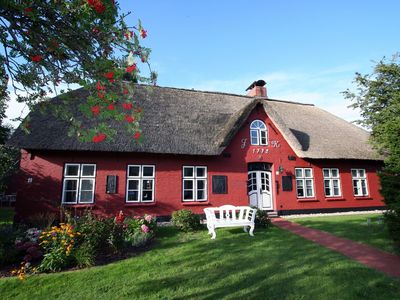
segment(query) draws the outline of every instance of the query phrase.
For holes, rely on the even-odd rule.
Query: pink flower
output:
[[[144,233],[148,233],[150,231],[149,227],[144,224],[142,226],[141,224],[141,229]]]
[[[152,215],[146,215],[145,218],[146,221],[150,223],[151,222],[153,218]]]

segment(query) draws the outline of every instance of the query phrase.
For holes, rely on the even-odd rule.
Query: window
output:
[[[219,176],[212,176],[212,189],[214,194],[227,194],[227,176],[221,176],[217,175]]]
[[[62,197],[62,204],[86,204],[94,202],[94,190],[95,184],[96,164],[70,164],[65,164]]]
[[[328,197],[337,197],[341,196],[339,170],[336,168],[323,168],[324,186],[325,196]]]
[[[297,168],[295,169],[296,181],[297,197],[300,198],[310,198],[314,197],[314,188],[313,175],[312,168]]]
[[[365,169],[351,169],[353,188],[353,192],[355,196],[368,196],[367,182],[366,173]]]
[[[151,165],[128,165],[127,176],[126,202],[154,202],[154,190],[155,170],[155,166]]]
[[[207,201],[207,167],[183,166],[183,201]]]
[[[255,120],[251,123],[250,128],[250,135],[251,145],[268,145],[268,138],[267,129],[265,123],[259,120]]]

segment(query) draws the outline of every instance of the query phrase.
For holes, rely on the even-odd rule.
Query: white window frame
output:
[[[295,168],[296,189],[296,192],[297,198],[301,199],[308,198],[314,198],[315,196],[315,190],[313,173],[313,169],[311,168],[302,168],[298,167],[300,168]],[[311,181],[311,185],[312,195],[307,195],[307,188],[306,183]],[[298,182],[302,182],[303,196],[299,196],[298,193],[299,186]],[[310,170],[311,176],[305,176],[305,172],[306,170]],[[297,170],[301,170],[301,176],[297,177]]]
[[[367,174],[365,169],[361,168],[356,168],[358,169],[351,169],[352,183],[352,187],[354,196],[359,197],[364,197],[369,195],[368,185],[367,178]],[[362,184],[363,180],[365,184],[365,189],[366,193],[364,194],[362,190]],[[365,176],[360,176],[360,171],[363,171],[364,175]],[[354,181],[357,181],[356,186],[354,186]],[[353,175],[353,171],[356,172],[356,176]],[[356,194],[354,190],[356,188],[357,188],[357,192]]]
[[[208,200],[208,173],[207,166],[183,166],[182,169],[182,201],[185,202],[204,202]],[[198,181],[204,181],[204,188],[200,190],[204,190],[204,199],[198,199],[197,195],[198,187],[197,189]],[[193,189],[185,189],[184,185],[185,181],[192,181],[193,185]],[[192,168],[193,172],[193,176],[185,176],[185,168]],[[192,199],[185,199],[184,194],[185,196],[185,191],[192,191],[193,195]],[[204,169],[204,176],[197,176],[197,169],[198,169],[200,168]]]
[[[97,168],[96,164],[88,163],[65,163],[64,168],[64,173],[62,193],[62,204],[93,204],[94,202],[95,187],[96,179],[96,174]],[[66,202],[65,199],[66,186],[66,182],[72,180],[76,181],[76,187],[77,185],[76,192],[75,201],[71,202]],[[92,196],[90,201],[81,201],[82,183],[83,180],[88,180],[92,181],[92,190],[84,190],[87,191],[91,191]],[[67,168],[70,166],[78,166],[78,171],[77,175],[67,175]],[[83,168],[86,166],[94,166],[94,171],[93,175],[83,175]]]
[[[322,169],[323,175],[323,185],[325,197],[341,197],[342,195],[341,189],[341,185],[339,169],[337,168],[324,168]],[[338,194],[334,194],[334,181],[337,180],[338,184]],[[329,187],[330,195],[326,194],[325,181],[328,181],[329,183]],[[333,176],[333,170],[336,170],[337,174],[337,176]],[[328,172],[328,176],[326,178],[325,174],[325,171]]]
[[[155,169],[155,165],[141,165],[133,164],[127,166],[126,192],[125,195],[126,193],[125,199],[126,203],[151,203],[155,202],[155,174],[156,170]],[[129,190],[129,181],[132,180],[137,180],[138,182],[138,200],[128,200],[128,192],[133,190]],[[152,197],[151,200],[144,200],[143,197],[143,181],[145,181],[146,180],[152,180],[152,185],[151,189],[152,193]],[[130,176],[129,173],[129,168],[131,167],[137,167],[139,168],[139,172],[138,176]],[[153,169],[152,176],[144,176],[143,174],[143,170],[145,167],[149,167]],[[147,188],[146,191],[148,191]]]
[[[254,120],[250,125],[250,141],[251,145],[259,145],[264,146],[268,145],[268,130],[266,125],[263,121],[259,120]],[[253,131],[256,135],[257,142],[253,142],[252,135]],[[265,135],[265,143],[262,142],[262,135]],[[260,127],[260,123],[262,124]]]

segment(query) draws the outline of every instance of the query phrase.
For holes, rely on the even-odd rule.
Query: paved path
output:
[[[392,276],[400,278],[400,257],[377,249],[369,246],[360,244],[356,242],[343,238],[338,237],[328,233],[319,230],[306,227],[296,223],[285,220],[281,218],[275,218],[273,221],[274,225],[287,230],[304,238],[312,241],[327,248],[331,249],[351,258],[369,267],[385,273]]]

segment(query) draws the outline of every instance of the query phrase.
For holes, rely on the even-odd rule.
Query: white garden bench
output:
[[[253,236],[255,218],[257,209],[246,206],[241,206],[223,205],[225,206],[210,208],[212,207],[206,208],[204,210],[206,216],[207,222],[208,233],[212,235],[211,239],[216,239],[216,234],[215,229],[225,227],[239,227],[243,226],[245,232],[248,232],[250,236]],[[250,232],[247,231],[248,227],[250,227]]]

